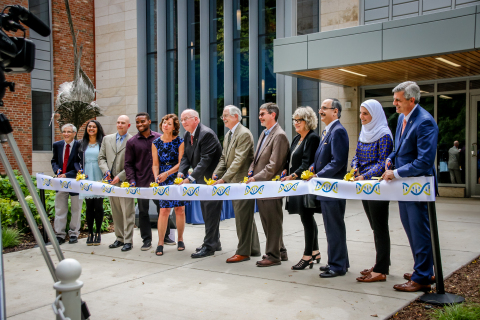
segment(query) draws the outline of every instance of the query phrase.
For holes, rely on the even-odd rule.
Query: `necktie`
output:
[[[401,135],[403,135],[403,133],[407,123],[406,119],[404,117],[403,123]]]
[[[116,143],[117,149],[117,153],[120,149],[122,144],[121,139],[121,137],[118,137],[117,140],[117,145]]]
[[[193,135],[189,136],[191,137],[191,144],[193,147]]]
[[[229,146],[231,141],[232,132],[230,130],[229,133],[227,135],[227,150]]]
[[[67,170],[68,158],[69,160],[70,152],[70,144],[66,144],[66,147],[64,155],[63,165],[62,170],[62,174],[65,174]]]
[[[326,135],[326,130],[323,130],[322,133],[322,141],[323,141]]]

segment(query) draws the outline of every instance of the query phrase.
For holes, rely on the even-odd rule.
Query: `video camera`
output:
[[[25,73],[29,73],[34,69],[35,61],[35,44],[30,40],[25,37],[25,29],[20,22],[36,32],[40,35],[46,37],[50,35],[50,28],[27,9],[19,5],[6,6],[0,16],[0,106],[3,106],[3,99],[7,86],[12,92],[15,91],[15,83],[5,81],[5,77],[4,73],[12,74]],[[19,30],[23,31],[23,38],[9,37],[4,31],[16,32]],[[4,12],[8,9],[8,13]]]

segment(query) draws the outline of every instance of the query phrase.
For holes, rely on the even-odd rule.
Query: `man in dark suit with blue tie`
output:
[[[438,127],[434,119],[429,112],[424,109],[418,104],[420,99],[420,87],[414,82],[408,81],[400,84],[393,89],[395,110],[400,114],[397,125],[394,150],[387,160],[386,165],[386,170],[382,177],[385,181],[408,177],[435,175],[434,165],[438,138]],[[433,278],[433,259],[427,206],[427,202],[419,202],[399,201],[400,217],[410,244],[414,260],[414,274],[407,273],[403,275],[408,282],[394,286],[395,290],[411,292],[430,290],[430,284]],[[388,170],[393,163],[395,170]]]
[[[337,99],[326,99],[322,103],[319,113],[322,121],[326,126],[322,133],[321,141],[315,155],[315,161],[313,165],[316,177],[323,178],[342,179],[347,171],[349,141],[347,132],[339,120],[341,116],[342,107],[340,103]],[[344,219],[346,202],[346,199],[337,199],[325,197],[317,197],[321,204],[321,208],[327,240],[328,264],[319,269],[324,272],[319,275],[323,278],[329,278],[345,275],[349,267],[349,263],[346,239],[346,231]]]
[[[77,243],[81,225],[81,216],[82,202],[77,193],[62,192],[60,191],[56,193],[55,202],[55,211],[54,230],[59,244],[64,244],[66,235],[65,229],[67,221],[68,209],[68,198],[70,195],[71,201],[71,217],[69,235],[69,244]],[[76,175],[75,163],[78,163],[78,148],[80,144],[78,141],[74,140],[77,130],[75,126],[71,124],[65,124],[62,128],[62,133],[64,140],[58,141],[53,144],[53,155],[51,163],[54,174],[61,178],[69,178],[74,179]]]

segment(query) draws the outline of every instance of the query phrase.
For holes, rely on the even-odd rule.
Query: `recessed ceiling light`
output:
[[[437,57],[438,58],[434,58],[442,62],[446,63],[455,67],[460,67],[461,65],[455,63],[450,61],[443,58]]]
[[[439,97],[443,99],[454,99],[452,97],[444,95],[440,95]]]
[[[421,90],[419,91],[422,93],[429,93],[429,92]]]
[[[343,69],[338,69],[338,70],[349,73],[360,76],[365,77],[367,77],[367,75],[360,74],[358,73]]]

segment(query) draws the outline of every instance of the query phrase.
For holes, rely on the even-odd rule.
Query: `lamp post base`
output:
[[[422,302],[441,306],[455,304],[463,303],[466,299],[462,297],[454,294],[446,293],[442,294],[434,293],[429,293],[431,294],[426,294],[422,296],[419,298]]]

